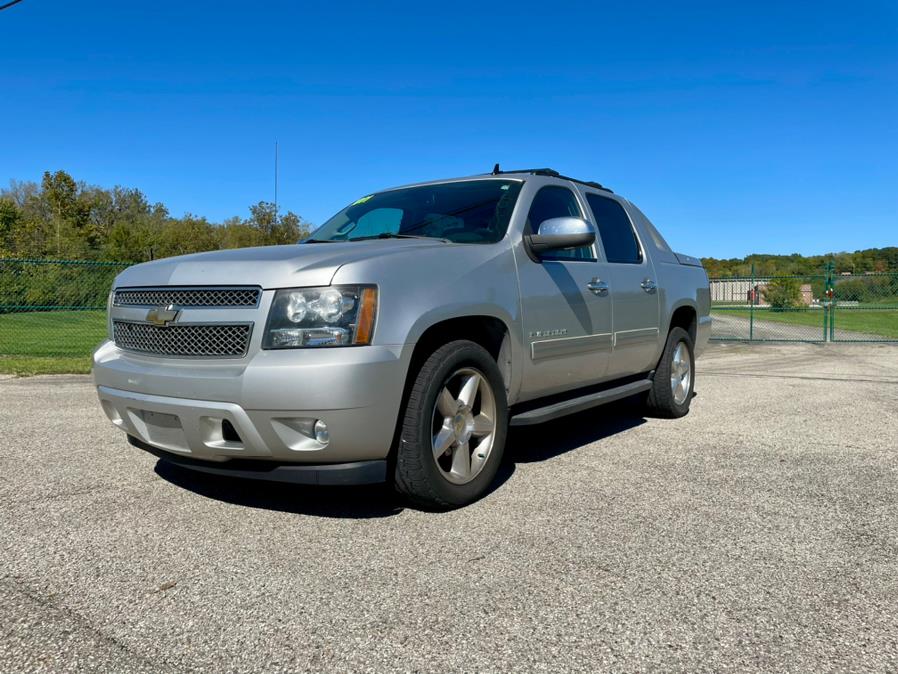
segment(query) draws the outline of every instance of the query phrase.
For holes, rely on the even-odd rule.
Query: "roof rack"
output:
[[[608,192],[613,193],[611,189],[602,185],[598,182],[581,180],[560,174],[558,171],[550,168],[535,168],[515,170],[500,170],[500,164],[496,163],[491,174],[494,175],[520,173],[553,177],[581,184]]]

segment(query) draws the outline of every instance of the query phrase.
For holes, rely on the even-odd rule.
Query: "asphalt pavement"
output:
[[[315,488],[247,483],[177,470],[128,445],[102,414],[87,377],[3,378],[0,386],[0,671],[429,671],[898,671],[898,345],[716,345],[699,361],[693,411],[681,420],[645,419],[631,402],[596,410],[509,436],[509,461],[494,492],[470,507],[443,514],[406,509],[384,488]]]

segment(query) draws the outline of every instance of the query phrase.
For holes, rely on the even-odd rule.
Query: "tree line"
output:
[[[232,217],[218,223],[190,214],[175,218],[162,203],[153,203],[138,189],[117,186],[107,189],[77,181],[68,172],[44,172],[41,183],[13,181],[7,189],[0,189],[0,257],[69,259],[138,262],[170,256],[216,249],[294,243],[308,235],[310,225],[292,211],[279,215],[271,202],[261,201],[249,207],[249,218]],[[701,258],[710,277],[748,276],[753,272],[757,276],[822,274],[828,263],[834,263],[836,272],[864,273],[898,270],[898,246],[812,256],[753,254],[743,258],[718,259],[711,257]]]
[[[211,222],[204,217],[190,214],[175,218],[162,203],[151,203],[139,189],[119,187],[107,189],[77,181],[65,171],[44,172],[41,183],[13,181],[7,189],[0,189],[0,257],[37,258],[139,262],[170,256],[217,249],[295,243],[309,234],[309,224],[293,212],[278,215],[273,203],[261,201],[249,207],[249,218],[231,217],[219,223]]]
[[[752,273],[759,277],[790,275],[802,276],[823,274],[831,263],[836,274],[846,273],[861,274],[872,272],[898,271],[898,247],[885,247],[846,252],[828,253],[823,255],[805,256],[799,254],[785,255],[754,254],[741,258],[719,259],[711,257],[701,258],[709,277],[749,277]]]

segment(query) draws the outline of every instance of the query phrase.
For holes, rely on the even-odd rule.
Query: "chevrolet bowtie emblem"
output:
[[[146,321],[158,326],[165,326],[176,321],[181,312],[172,304],[169,305],[156,307],[147,312]]]

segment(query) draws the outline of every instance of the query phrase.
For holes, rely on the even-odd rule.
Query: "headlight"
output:
[[[341,346],[370,344],[372,338],[377,304],[377,289],[373,286],[328,286],[330,287],[283,289],[276,292],[269,314],[262,347],[268,349]]]

